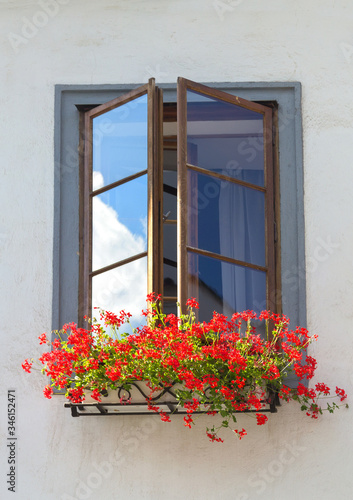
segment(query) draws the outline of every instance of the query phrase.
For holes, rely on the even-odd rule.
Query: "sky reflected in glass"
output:
[[[147,113],[147,95],[143,95],[93,119],[93,170],[102,174],[103,181],[105,186],[141,171],[147,169],[147,138],[148,134]]]
[[[93,231],[92,236],[93,245],[92,254],[92,266],[93,270],[99,269],[147,250],[147,175],[142,176],[103,193],[93,197],[92,208]]]

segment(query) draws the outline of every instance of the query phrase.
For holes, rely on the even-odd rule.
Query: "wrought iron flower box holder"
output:
[[[153,411],[149,410],[147,401],[148,397],[147,390],[139,383],[135,382],[131,384],[130,392],[120,387],[116,390],[119,402],[116,402],[116,395],[113,403],[114,393],[106,396],[107,401],[97,402],[65,403],[64,407],[70,409],[72,417],[87,416],[108,416],[131,415],[151,415],[155,414]],[[186,409],[179,405],[175,391],[176,384],[172,386],[164,388],[150,401],[168,414],[175,414],[186,415]],[[273,413],[277,412],[277,406],[280,406],[278,394],[270,388],[267,388],[267,397],[263,402],[265,406],[261,410],[255,411],[258,413]],[[207,409],[201,410],[194,413],[205,413]],[[253,410],[246,410],[246,412],[253,412]]]

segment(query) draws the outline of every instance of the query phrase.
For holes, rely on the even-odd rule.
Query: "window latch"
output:
[[[163,214],[163,222],[165,222],[167,220],[171,213],[171,211],[169,211],[165,214]]]

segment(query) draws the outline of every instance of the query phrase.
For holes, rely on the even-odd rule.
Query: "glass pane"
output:
[[[177,309],[176,301],[170,301],[164,300],[163,306],[163,310],[164,314],[168,315],[169,314],[174,314],[176,317],[178,313],[178,307]]]
[[[144,95],[105,113],[93,119],[93,190],[105,186],[141,171],[147,169],[147,95]]]
[[[266,266],[265,247],[265,197],[264,192],[242,186],[189,170],[188,174],[189,198],[188,207],[188,245],[232,258],[257,265]]]
[[[263,114],[246,109],[240,106],[205,96],[196,92],[187,90],[187,124],[188,162],[200,167],[264,187],[264,141]]]
[[[208,321],[212,318],[213,311],[224,314],[230,318],[234,312],[239,312],[250,309],[257,313],[266,308],[266,273],[210,258],[189,253],[188,256],[188,297],[197,297],[200,303],[199,318],[200,321]]]
[[[133,328],[141,325],[145,322],[145,318],[141,316],[141,311],[146,308],[147,282],[147,256],[125,265],[93,277],[92,282],[92,307],[99,307],[118,314],[121,310],[132,313],[131,324]],[[127,325],[125,329],[128,333],[131,333],[131,328]]]
[[[166,297],[177,297],[177,269],[176,265],[170,265],[164,261],[163,270],[163,295]]]
[[[92,254],[92,269],[96,270],[147,250],[147,174],[93,197],[92,208],[92,219],[93,223],[92,238],[93,243]]]
[[[174,149],[170,149],[165,147],[163,150],[163,170],[166,171],[176,172],[177,170],[177,152],[176,148]]]
[[[176,263],[177,261],[177,228],[176,224],[163,224],[163,250],[164,258],[168,259]]]
[[[169,213],[168,220],[177,220],[177,174],[176,170],[164,170],[163,175],[163,212],[165,215]]]

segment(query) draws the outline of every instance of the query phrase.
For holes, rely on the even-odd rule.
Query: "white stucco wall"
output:
[[[41,353],[36,337],[51,327],[53,195],[54,84],[139,83],[154,75],[158,82],[174,82],[179,75],[198,81],[301,81],[303,94],[304,161],[308,328],[321,337],[310,351],[320,361],[316,380],[346,388],[348,394],[353,392],[353,340],[352,336],[353,270],[352,262],[353,106],[353,6],[349,0],[299,0],[291,2],[280,0],[114,0],[50,0],[39,2],[24,0],[0,0],[0,106],[1,112],[0,255],[1,359],[0,420],[1,424],[0,497],[27,500],[111,499],[152,500],[184,498],[190,500],[225,498],[234,500],[271,499],[351,498],[352,487],[352,411],[343,409],[333,416],[325,414],[318,422],[309,419],[294,405],[282,407],[265,428],[257,427],[251,419],[241,415],[240,422],[248,431],[248,436],[240,442],[229,435],[224,444],[211,444],[205,436],[203,416],[192,430],[184,428],[181,417],[166,425],[154,417],[72,418],[58,395],[51,402],[42,397],[43,378],[39,373],[29,376],[20,368],[24,358]],[[17,388],[17,473],[15,494],[7,492],[6,397],[8,388]]]

